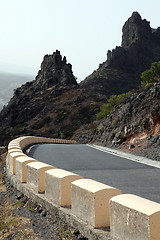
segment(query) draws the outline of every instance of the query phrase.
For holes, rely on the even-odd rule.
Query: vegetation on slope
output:
[[[107,103],[103,104],[100,109],[100,112],[96,115],[97,117],[97,119],[101,119],[105,117],[113,111],[115,107],[121,100],[125,98],[131,94],[130,90],[129,92],[120,94],[118,95],[112,95],[107,101]]]
[[[121,100],[125,98],[131,94],[130,90],[129,92],[120,94],[118,95],[112,95],[107,101],[107,103],[103,104],[100,109],[100,112],[96,115],[97,117],[97,119],[101,119],[105,117],[113,111],[116,105],[118,105]],[[158,62],[156,62],[152,63],[151,68],[143,72],[142,72],[141,76],[142,82],[140,83],[144,86],[148,86],[146,85],[151,84],[155,82],[159,79],[160,73],[160,61]]]
[[[142,72],[141,76],[142,82],[141,81],[142,85],[144,85],[145,86],[151,83],[154,83],[157,79],[158,76],[160,76],[160,61],[158,62],[156,62],[152,63],[151,68],[143,72]]]

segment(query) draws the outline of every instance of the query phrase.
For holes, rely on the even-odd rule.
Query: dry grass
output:
[[[48,239],[63,240],[71,240],[75,239],[67,228],[60,223],[58,225],[56,222],[56,227],[50,223],[50,228],[48,228],[47,237],[45,234],[44,236],[34,232],[32,214],[36,214],[34,206],[30,205],[28,200],[17,201],[14,195],[15,195],[14,191],[4,185],[4,175],[3,170],[5,163],[6,154],[0,158],[0,240],[44,240]],[[43,222],[44,221],[43,216],[41,220],[39,215],[38,225],[35,228],[41,229],[42,225],[47,224],[47,221]],[[25,215],[26,210],[33,213]],[[20,211],[22,213],[19,215]]]
[[[10,199],[8,198],[7,194],[7,190],[4,184],[3,183],[4,174],[2,171],[3,168],[2,165],[5,159],[1,158],[0,163],[0,190],[0,240],[5,240],[9,239],[16,240],[23,240],[27,239],[32,240],[41,240],[41,238],[36,236],[36,234],[35,234],[30,226],[30,220],[29,218],[21,217],[17,216],[15,212],[13,211],[18,207],[20,207],[21,203],[19,202],[14,202]]]
[[[13,239],[17,240],[22,239],[36,239],[36,237],[32,230],[33,229],[28,228],[28,226],[30,223],[30,219],[25,218],[16,216],[13,211],[15,207],[13,204],[11,205],[7,202],[0,207],[1,212],[0,221],[0,239]]]

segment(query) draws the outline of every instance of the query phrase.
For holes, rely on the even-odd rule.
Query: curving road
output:
[[[160,203],[160,168],[154,167],[140,163],[135,162],[122,157],[116,156],[90,147],[86,145],[82,145],[76,144],[77,145],[65,144],[42,144],[38,145],[34,145],[30,150],[29,155],[38,160],[52,165],[60,168],[74,172],[86,178],[94,179],[95,180],[117,188],[121,189],[123,193],[128,193],[135,194],[140,196]]]

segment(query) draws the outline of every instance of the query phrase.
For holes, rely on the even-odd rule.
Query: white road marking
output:
[[[153,167],[160,168],[160,163],[159,161],[155,161],[147,158],[135,155],[128,153],[127,153],[117,150],[106,147],[101,146],[93,144],[85,144],[88,146],[104,152],[109,153],[113,155],[114,155],[125,158],[129,160],[143,164],[145,164]]]

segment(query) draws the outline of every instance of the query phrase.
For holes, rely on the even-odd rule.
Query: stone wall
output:
[[[74,144],[77,142],[68,140],[26,136],[18,138],[11,141],[8,146],[8,153],[6,161],[7,173],[11,183],[19,190],[28,197],[45,208],[52,212],[54,211],[66,221],[70,225],[77,228],[87,239],[94,240],[102,239],[111,240],[122,240],[126,239],[137,240],[160,240],[160,204],[148,200],[131,194],[122,194],[121,190],[115,188],[90,179],[85,179],[81,176],[65,170],[56,168],[56,166],[52,166],[38,161],[24,154],[23,149],[30,145],[37,143],[59,143]]]

